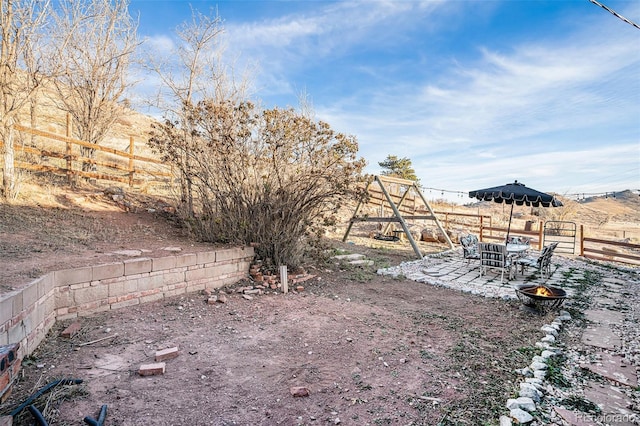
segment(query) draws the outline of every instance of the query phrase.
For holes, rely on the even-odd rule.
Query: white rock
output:
[[[499,426],[512,426],[512,419],[506,416],[501,416],[499,420],[500,421]]]
[[[536,410],[536,406],[534,402],[531,398],[525,397],[520,397],[516,399],[508,399],[506,405],[509,410],[519,408],[530,412]]]
[[[556,355],[556,353],[552,351],[548,350],[545,350],[541,352],[541,357],[546,360],[547,359],[552,357]]]
[[[543,380],[546,376],[546,371],[544,370],[537,370],[533,372],[533,377],[536,378]]]
[[[529,383],[535,386],[536,388],[541,389],[544,387],[544,383],[542,379],[536,378],[526,378],[524,382]]]
[[[361,254],[345,254],[343,255],[339,255],[333,256],[333,259],[340,260],[345,260],[350,261],[357,260],[365,258],[365,255]]]
[[[539,329],[547,334],[551,334],[555,337],[557,337],[558,333],[558,330],[554,327],[547,325],[544,326],[540,328],[542,329]]]
[[[511,410],[510,413],[511,418],[515,420],[518,424],[524,424],[529,423],[533,421],[533,417],[528,413],[521,409],[518,408]]]
[[[543,342],[552,343],[553,343],[557,340],[556,339],[553,334],[548,334],[540,340]]]
[[[539,390],[533,385],[529,383],[520,383],[520,390],[519,395],[520,397],[531,398],[535,402],[539,402],[543,395],[541,391]]]
[[[532,362],[532,363],[530,366],[531,369],[534,370],[534,374],[536,370],[545,370],[548,368],[547,364],[540,362]]]

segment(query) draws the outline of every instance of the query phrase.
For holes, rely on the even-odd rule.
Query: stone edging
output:
[[[530,412],[535,412],[537,408],[537,403],[541,402],[544,392],[544,381],[547,371],[547,360],[562,353],[560,349],[553,346],[564,321],[571,321],[571,315],[566,311],[561,311],[551,324],[544,324],[540,330],[546,334],[540,341],[536,342],[535,346],[541,350],[541,354],[533,357],[530,365],[521,371],[526,380],[520,383],[520,389],[518,398],[507,400],[506,406],[510,411],[509,417],[505,416],[501,416],[500,421],[500,426],[510,426],[513,424],[512,419],[515,419],[518,424],[527,424],[534,420]]]
[[[15,343],[20,343],[19,358],[30,355],[38,346],[52,326],[58,321],[158,300],[175,295],[216,288],[236,282],[248,276],[249,267],[254,256],[254,249],[250,247],[234,248],[154,258],[137,258],[120,262],[50,272],[17,290],[0,295],[0,346]]]

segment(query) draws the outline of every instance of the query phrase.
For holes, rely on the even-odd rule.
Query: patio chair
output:
[[[460,238],[460,243],[463,249],[463,258],[467,260],[467,264],[469,264],[471,260],[479,260],[480,256],[478,252],[478,237],[472,234],[468,234]]]
[[[480,276],[485,275],[487,269],[501,270],[501,284],[504,280],[504,273],[507,272],[508,280],[512,278],[512,267],[513,265],[510,257],[507,252],[505,244],[485,243],[480,242],[478,244],[480,259]]]
[[[558,244],[558,241],[547,246],[545,246],[538,257],[526,257],[515,259],[516,270],[518,265],[520,266],[522,275],[524,271],[530,267],[535,268],[540,271],[543,278],[550,276],[551,270],[551,259],[554,251]]]

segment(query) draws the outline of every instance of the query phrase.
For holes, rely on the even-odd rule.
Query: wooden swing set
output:
[[[387,233],[392,223],[399,223],[403,232],[406,236],[418,258],[422,259],[422,254],[407,225],[407,220],[433,220],[445,239],[450,248],[453,249],[454,245],[447,234],[427,201],[414,181],[388,176],[380,176],[376,175],[368,182],[366,190],[370,197],[381,202],[382,213],[384,210],[386,202],[393,212],[393,216],[388,216],[372,217],[368,215],[359,215],[362,208],[368,201],[361,200],[358,204],[350,221],[342,241],[346,241],[354,223],[359,222],[385,222],[386,224],[381,234],[384,237]],[[414,201],[416,195],[421,199],[429,213],[428,215],[415,215],[415,202],[413,207],[404,206],[412,193]],[[397,185],[400,191],[399,200],[396,205],[388,188],[390,185]],[[374,198],[372,193],[376,185],[378,185],[384,198]],[[401,210],[411,214],[402,216]],[[391,237],[393,239],[397,240],[397,238]]]

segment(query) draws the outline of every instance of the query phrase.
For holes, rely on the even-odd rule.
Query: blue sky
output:
[[[205,14],[216,8],[225,28],[222,37],[236,69],[251,65],[255,96],[267,107],[297,107],[302,93],[306,94],[318,119],[328,122],[335,130],[356,136],[369,173],[380,173],[378,163],[390,155],[409,158],[426,190],[428,198],[444,198],[463,203],[473,201],[465,194],[471,190],[518,181],[538,190],[572,196],[579,193],[597,194],[628,189],[640,191],[640,31],[587,0],[545,1],[376,1],[350,2],[310,1],[177,1],[131,0],[130,13],[139,16],[139,35],[147,39],[147,46],[168,46],[176,26],[191,17],[190,6]],[[601,0],[603,4],[635,23],[640,23],[640,1]]]

